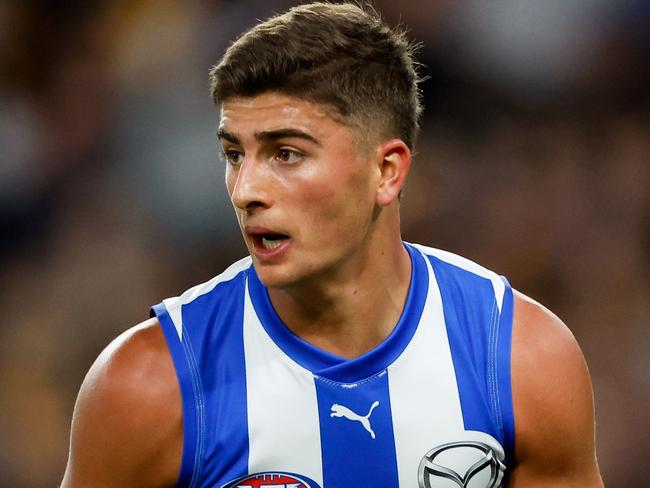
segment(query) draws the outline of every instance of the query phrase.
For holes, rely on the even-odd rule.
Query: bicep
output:
[[[180,399],[171,360],[161,353],[158,332],[153,328],[131,331],[118,339],[101,354],[88,373],[82,385],[74,410],[70,440],[70,453],[62,486],[66,488],[87,487],[124,487],[171,486],[177,479],[182,443],[182,424]]]
[[[69,457],[63,484],[65,488],[88,486],[108,487],[133,486],[130,480],[135,477],[133,464],[137,464],[137,459],[128,459],[125,455],[127,450],[123,447],[130,445],[130,434],[126,432],[121,402],[106,402],[109,390],[102,382],[101,374],[91,369],[81,389],[75,408],[71,429]],[[115,403],[119,403],[117,408],[108,408]]]
[[[513,488],[526,487],[602,487],[595,456],[593,399],[590,378],[583,356],[572,334],[558,318],[538,304],[517,293],[515,305],[515,319],[513,335],[512,368],[513,399],[515,419],[515,444],[516,466],[512,473],[509,486]]]

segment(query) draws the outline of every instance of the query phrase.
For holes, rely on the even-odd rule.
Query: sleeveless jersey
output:
[[[503,486],[514,457],[514,427],[510,379],[510,356],[513,304],[512,290],[506,280],[478,265],[452,253],[405,243],[412,265],[410,285],[403,313],[391,334],[379,346],[358,358],[346,359],[316,348],[291,332],[276,315],[266,289],[257,276],[250,257],[237,262],[220,275],[152,308],[162,327],[174,363],[182,395],[184,440],[181,468],[177,487],[273,487],[310,488],[391,487],[414,488],[448,487],[491,488]]]

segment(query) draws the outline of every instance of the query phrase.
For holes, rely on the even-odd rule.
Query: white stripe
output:
[[[220,283],[233,279],[236,275],[250,266],[252,261],[250,256],[238,261],[230,266],[223,272],[207,282],[197,285],[184,292],[181,296],[164,299],[163,303],[167,310],[173,323],[180,340],[182,341],[182,330],[183,326],[182,317],[182,306],[211,291]]]
[[[493,287],[498,308],[501,313],[505,289],[505,285],[501,278],[494,272],[489,270],[478,264],[468,259],[450,252],[416,244],[412,245],[417,248],[426,255],[430,255],[436,257],[441,260],[482,277],[491,281]]]
[[[249,441],[249,474],[264,471],[286,471],[309,477],[322,486],[322,464],[319,420],[315,381],[312,373],[291,360],[271,339],[263,328],[251,302],[247,283],[244,310],[244,345],[246,364],[246,377]]]
[[[440,292],[430,263],[425,258],[429,276],[429,288],[420,323],[411,341],[398,360],[388,368],[388,380],[400,487],[411,487],[418,486],[417,475],[419,463],[424,455],[435,446],[454,439],[464,428],[461,406],[443,312]]]

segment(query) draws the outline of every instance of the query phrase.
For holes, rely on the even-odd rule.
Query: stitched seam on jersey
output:
[[[344,388],[350,385],[360,386],[377,380],[387,374],[387,368],[371,376],[358,381],[352,382],[340,382],[321,376],[316,373],[312,373],[315,378],[333,386],[344,387]]]
[[[503,430],[501,423],[501,417],[499,407],[499,396],[498,392],[499,388],[499,384],[497,380],[497,345],[499,336],[497,332],[499,323],[496,301],[492,307],[492,313],[490,319],[490,335],[489,340],[490,348],[488,362],[489,374],[491,383],[490,394],[494,418],[496,422],[498,431],[501,433]]]
[[[183,329],[184,340],[182,342],[190,368],[192,383],[195,394],[195,402],[197,411],[196,415],[197,419],[197,434],[195,455],[193,473],[189,484],[189,488],[194,488],[199,481],[203,468],[205,427],[204,426],[204,400],[202,387],[195,358],[190,339],[187,334],[185,329]]]
[[[504,434],[501,413],[498,386],[498,374],[497,361],[499,322],[499,317],[498,308],[495,299],[491,315],[489,343],[489,360],[488,364],[489,392],[494,418],[496,422],[496,428],[503,438]]]

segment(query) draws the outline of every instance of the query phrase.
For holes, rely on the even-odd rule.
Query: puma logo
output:
[[[375,434],[371,426],[369,419],[374,409],[379,405],[380,401],[375,401],[371,406],[366,416],[359,415],[351,410],[347,407],[339,404],[333,404],[331,407],[331,412],[330,417],[344,417],[350,420],[360,422],[363,427],[368,431],[373,439],[375,439]]]

